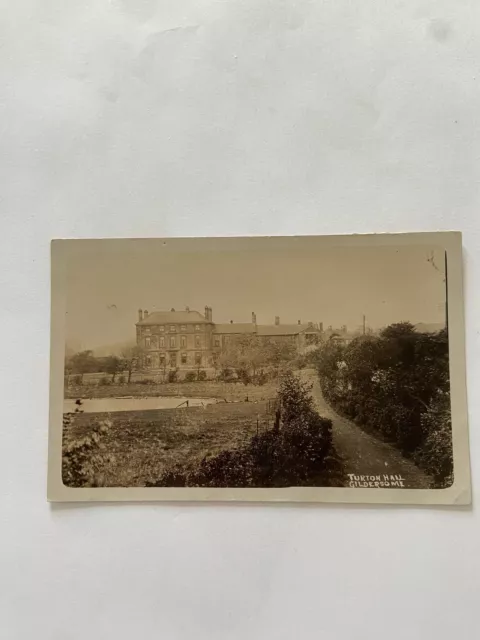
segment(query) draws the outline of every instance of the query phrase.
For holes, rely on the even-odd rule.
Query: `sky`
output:
[[[203,313],[205,305],[212,307],[214,322],[250,322],[252,312],[256,313],[258,324],[273,324],[275,316],[280,316],[281,323],[318,322],[336,327],[346,324],[352,331],[361,326],[365,313],[367,327],[378,328],[399,321],[443,323],[445,315],[444,252],[426,246],[352,247],[321,248],[296,242],[288,248],[258,249],[254,247],[224,251],[219,243],[215,249],[185,250],[173,250],[160,240],[112,241],[77,242],[67,258],[67,317],[66,334],[67,346],[76,349],[93,349],[134,339],[139,307],[149,311],[191,308]]]

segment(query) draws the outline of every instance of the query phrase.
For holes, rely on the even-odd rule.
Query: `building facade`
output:
[[[143,368],[157,371],[164,371],[168,369],[191,370],[215,367],[221,353],[238,337],[249,335],[294,345],[299,353],[306,353],[320,342],[323,327],[311,323],[281,324],[279,317],[275,317],[275,323],[271,325],[257,325],[256,314],[252,313],[252,323],[231,323],[214,324],[212,308],[206,306],[204,314],[187,308],[182,311],[175,310],[154,312],[150,314],[146,311],[139,310],[136,326],[136,342],[143,352]]]

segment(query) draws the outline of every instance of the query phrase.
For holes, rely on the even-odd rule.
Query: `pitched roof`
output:
[[[255,325],[252,323],[228,323],[226,324],[215,324],[214,329],[214,333],[219,334],[255,334],[261,336],[273,336],[296,335],[310,329],[316,332],[317,330],[309,324],[291,324],[269,325]]]
[[[273,336],[292,335],[296,335],[305,331],[309,328],[316,332],[315,328],[308,324],[281,324],[277,325],[257,325],[257,334],[263,336]]]
[[[204,316],[197,311],[191,310],[189,311],[159,311],[153,312],[141,321],[137,322],[137,326],[139,325],[143,326],[148,325],[158,325],[172,323],[198,323],[196,324],[204,323],[208,323]]]
[[[219,324],[214,324],[214,333],[221,334],[251,334],[255,332],[255,325],[252,323],[223,323]]]

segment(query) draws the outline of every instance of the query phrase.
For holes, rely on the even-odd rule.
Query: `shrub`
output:
[[[230,382],[234,380],[235,376],[233,370],[229,367],[225,367],[221,369],[219,376],[220,379],[226,382]]]
[[[237,378],[237,379],[245,385],[251,384],[252,380],[252,379],[248,371],[244,368],[237,368],[236,372]]]
[[[450,487],[453,483],[453,453],[450,396],[448,393],[439,393],[432,401],[427,410],[422,416],[422,428],[426,436],[424,444],[415,453],[414,458],[417,463],[434,477],[436,488]]]
[[[401,323],[388,326],[379,336],[360,337],[354,340],[345,348],[331,341],[326,343],[316,352],[316,363],[324,396],[338,411],[366,428],[370,429],[394,444],[408,457],[413,459],[435,478],[439,486],[451,476],[451,430],[449,401],[440,408],[438,403],[444,402],[449,393],[448,336],[445,330],[432,334],[418,333],[410,323]]]
[[[124,375],[120,375],[118,379],[118,383],[120,384],[124,384],[126,380],[125,376]]]
[[[79,374],[74,376],[74,383],[77,385],[82,385],[83,383],[83,376]]]
[[[107,420],[95,423],[92,428],[91,433],[87,436],[78,439],[70,437],[70,428],[74,419],[74,414],[65,414],[63,421],[62,464],[62,480],[65,485],[71,487],[97,487],[103,485],[103,475],[102,470],[105,465],[105,457],[101,441],[101,437],[111,428],[111,422]]]
[[[196,380],[197,378],[196,373],[193,371],[188,371],[185,375],[185,381],[188,382],[192,382]]]
[[[168,381],[169,383],[173,383],[177,382],[178,377],[178,373],[176,370],[172,370],[168,372]]]
[[[204,381],[207,379],[207,375],[206,371],[202,370],[199,370],[197,373],[197,377],[198,381]]]
[[[262,434],[254,436],[246,446],[234,451],[223,451],[216,455],[205,457],[199,464],[188,470],[176,467],[164,473],[158,481],[147,486],[257,487],[316,486],[345,486],[345,476],[342,462],[336,454],[332,442],[331,432],[332,424],[330,420],[321,417],[313,408],[308,386],[291,374],[287,374],[283,379],[279,394],[279,405],[281,409],[281,428],[275,428]]]
[[[146,378],[144,379],[143,379],[135,381],[136,384],[145,385],[152,385],[156,384],[155,380],[154,379]]]
[[[106,386],[110,384],[110,380],[105,376],[99,380],[99,385],[102,386]]]

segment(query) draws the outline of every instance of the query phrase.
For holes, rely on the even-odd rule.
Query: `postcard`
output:
[[[330,236],[52,240],[51,376],[48,493],[49,501],[206,501],[356,503],[466,505],[471,499],[466,388],[461,234],[456,232]]]

